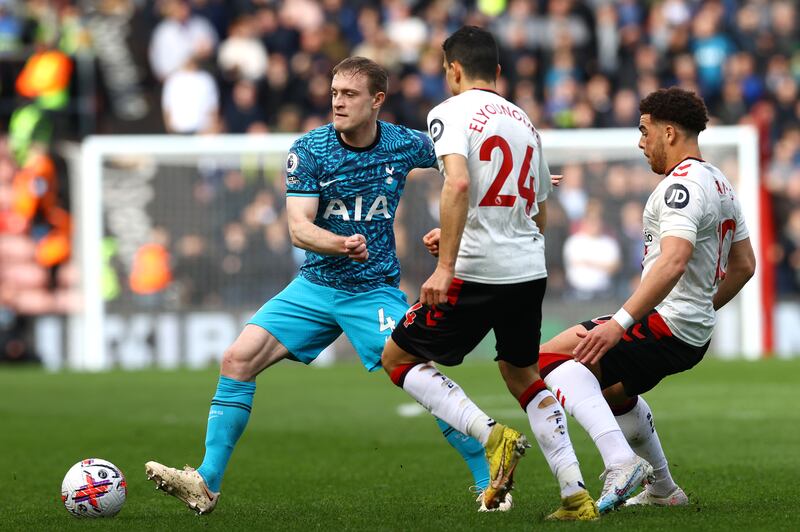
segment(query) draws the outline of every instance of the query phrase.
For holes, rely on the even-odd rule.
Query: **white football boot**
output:
[[[604,480],[604,485],[600,496],[597,501],[597,507],[600,514],[609,512],[622,504],[641,486],[648,482],[654,481],[652,466],[642,458],[637,456],[630,462],[610,467],[599,477]]]
[[[625,506],[649,505],[650,506],[684,506],[689,504],[689,498],[680,487],[676,487],[671,493],[663,497],[657,496],[650,492],[649,486],[645,486],[644,490],[635,496],[630,498],[625,502]]]
[[[195,469],[187,466],[182,470],[169,467],[153,461],[149,461],[145,465],[148,480],[154,480],[157,489],[162,490],[184,502],[189,508],[199,514],[207,514],[212,512],[216,505],[220,494],[210,491],[202,477]]]

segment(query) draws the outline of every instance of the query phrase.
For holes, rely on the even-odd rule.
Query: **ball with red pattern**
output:
[[[66,474],[62,483],[62,500],[67,510],[76,517],[112,517],[118,513],[126,500],[127,488],[125,477],[115,465],[105,460],[92,458],[80,461],[70,468]]]

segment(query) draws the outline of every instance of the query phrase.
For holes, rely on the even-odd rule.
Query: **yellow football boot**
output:
[[[574,521],[578,520],[582,521],[595,520],[599,518],[599,514],[596,504],[586,489],[578,492],[562,499],[560,508],[546,517],[546,520]]]
[[[530,445],[524,435],[517,431],[498,423],[492,429],[485,450],[490,472],[490,482],[483,494],[483,504],[489,510],[498,508],[505,499],[506,494],[512,489],[514,471],[520,459]]]

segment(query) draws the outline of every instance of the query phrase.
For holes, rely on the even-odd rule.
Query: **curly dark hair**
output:
[[[639,108],[641,114],[649,114],[653,120],[672,122],[696,134],[704,130],[708,121],[707,109],[703,100],[693,92],[676,87],[671,87],[667,89],[660,89],[651,93],[641,100]]]

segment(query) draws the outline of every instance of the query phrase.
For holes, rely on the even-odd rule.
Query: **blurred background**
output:
[[[274,134],[299,134],[329,121],[330,68],[349,54],[371,57],[390,70],[390,93],[380,118],[424,130],[427,111],[448,96],[442,73],[441,42],[463,23],[492,29],[501,47],[500,92],[525,110],[540,131],[637,127],[639,98],[658,88],[676,85],[698,92],[706,100],[714,125],[749,125],[758,133],[758,175],[740,176],[735,149],[704,153],[735,182],[754,181],[760,215],[747,224],[760,235],[759,261],[764,323],[763,356],[793,357],[800,354],[800,29],[796,1],[734,1],[416,0],[351,1],[339,0],[141,0],[25,1],[0,0],[0,117],[4,126],[0,146],[0,360],[43,364],[52,370],[66,366],[79,326],[73,326],[87,306],[77,224],[86,202],[82,142],[92,135],[160,134],[147,140],[160,154],[111,152],[101,161],[99,263],[94,278],[105,316],[97,332],[109,356],[107,367],[204,366],[215,362],[247,317],[294,276],[303,256],[289,244],[283,196],[283,149]],[[641,207],[659,178],[646,167],[634,144],[621,158],[553,156],[550,169],[566,178],[548,203],[547,254],[549,275],[544,336],[577,321],[614,310],[639,281],[642,249]],[[403,269],[403,288],[412,300],[434,265],[418,239],[438,222],[438,183],[410,183],[396,219],[397,243]],[[241,153],[183,150],[188,139],[219,135],[218,146],[241,142],[244,134],[272,156],[244,147]],[[352,356],[350,346],[336,343],[337,359]],[[736,345],[717,352],[736,357]]]

